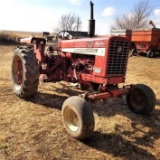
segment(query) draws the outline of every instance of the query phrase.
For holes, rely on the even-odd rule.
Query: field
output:
[[[65,99],[70,96],[80,94],[82,91],[72,87],[67,86],[66,82],[54,83],[41,83],[39,86],[39,90],[37,95],[27,101],[18,98],[12,93],[11,74],[11,70],[12,52],[16,45],[4,45],[0,45],[0,116],[0,160],[82,160],[160,160],[160,58],[155,58],[151,59],[144,57],[133,57],[129,58],[128,67],[126,78],[126,84],[130,84],[143,83],[149,85],[154,91],[156,95],[156,108],[150,115],[142,116],[132,113],[128,108],[125,99],[110,99],[103,103],[101,102],[91,103],[94,113],[96,125],[94,134],[88,139],[84,141],[79,141],[71,137],[66,131],[62,123],[61,111],[61,107]]]

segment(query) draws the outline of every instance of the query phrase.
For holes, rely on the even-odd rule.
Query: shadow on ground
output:
[[[147,146],[154,149],[154,144],[155,140],[159,139],[160,123],[159,125],[160,117],[160,110],[154,110],[150,115],[144,116],[138,115],[130,111],[127,107],[126,103],[123,99],[119,99],[114,101],[116,102],[101,104],[100,106],[96,106],[96,104],[90,103],[93,107],[94,112],[95,112],[100,116],[106,117],[111,117],[117,114],[121,115],[130,119],[131,121],[132,131],[119,125],[115,125],[115,132],[111,134],[103,133],[100,131],[96,131],[89,139],[84,141],[83,143],[88,146],[100,151],[111,154],[115,157],[120,157],[126,160],[135,160],[139,159],[152,160],[156,160],[156,158],[153,154],[142,148]],[[43,93],[39,92],[35,97],[28,99],[31,103],[39,104],[45,107],[55,108],[60,110],[63,103],[67,98],[74,95],[78,95],[82,93],[82,91],[76,90],[73,88],[62,85],[62,89],[57,88],[52,86],[53,93]],[[131,137],[138,132],[143,133],[143,136],[139,137],[134,136],[134,142],[125,139],[124,136]],[[55,90],[58,93],[65,93],[67,96],[54,95]],[[138,125],[149,128],[149,130],[145,132]],[[156,104],[159,104],[160,102],[158,99]]]

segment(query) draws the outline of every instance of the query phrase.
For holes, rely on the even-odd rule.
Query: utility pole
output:
[[[77,23],[77,27],[76,38],[78,38],[78,34],[79,26],[79,18],[78,16]]]

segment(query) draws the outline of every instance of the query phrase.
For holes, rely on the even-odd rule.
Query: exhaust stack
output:
[[[90,37],[93,37],[95,34],[95,23],[94,16],[93,5],[94,5],[92,1],[90,1],[90,16],[89,25],[89,29],[88,33]]]

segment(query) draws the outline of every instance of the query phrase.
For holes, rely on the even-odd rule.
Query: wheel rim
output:
[[[152,58],[154,56],[154,52],[152,51],[148,51],[148,57]]]
[[[153,57],[153,52],[150,52],[150,57]]]
[[[17,56],[14,58],[12,70],[13,74],[14,86],[17,88],[15,89],[20,89],[22,85],[23,81],[23,67],[21,58],[18,56]]]
[[[131,53],[132,57],[136,52],[136,50],[134,49],[132,49]]]
[[[131,94],[131,101],[133,105],[134,103],[134,106],[138,109],[143,109],[141,108],[145,107],[146,103],[146,99],[142,91],[137,89],[135,90],[133,90]]]
[[[65,120],[67,125],[70,130],[74,132],[78,131],[80,124],[80,123],[79,119],[77,115],[72,109],[68,108],[67,108],[65,112],[66,112]]]

